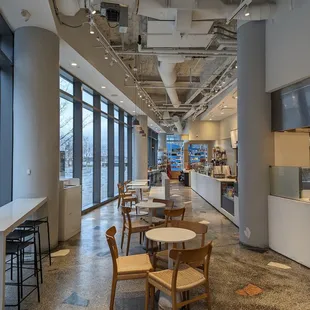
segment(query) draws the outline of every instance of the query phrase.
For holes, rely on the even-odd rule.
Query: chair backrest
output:
[[[174,206],[174,202],[173,200],[157,199],[155,198],[154,197],[153,202],[163,203],[165,204],[167,209],[172,209]]]
[[[116,260],[118,257],[118,250],[115,238],[116,230],[115,226],[111,226],[106,232],[106,238],[109,246],[113,264],[113,270],[116,274],[117,272],[117,264]]]
[[[123,223],[124,227],[127,222],[128,225],[128,227],[131,231],[131,221],[130,212],[133,210],[129,207],[124,207],[123,205],[122,209]]]
[[[173,272],[172,283],[172,289],[175,290],[176,286],[177,276],[179,268],[181,262],[188,264],[192,266],[197,266],[201,265],[201,261],[203,263],[204,275],[205,278],[208,282],[210,260],[212,249],[212,241],[205,246],[200,248],[194,249],[172,249],[169,254],[169,257],[175,260],[175,264]]]
[[[117,184],[119,196],[120,195],[124,193],[124,185],[123,185],[120,183]]]
[[[173,209],[166,209],[164,210],[165,218],[165,223],[167,227],[168,223],[168,222],[172,220],[172,219],[177,217],[181,217],[182,222],[183,221],[185,212],[185,208],[177,208]]]
[[[206,235],[208,231],[208,227],[207,225],[196,222],[184,221],[179,221],[173,220],[167,224],[169,225],[167,226],[182,228],[190,230],[196,233],[196,235],[201,235],[201,246],[202,248],[205,244],[205,241]]]

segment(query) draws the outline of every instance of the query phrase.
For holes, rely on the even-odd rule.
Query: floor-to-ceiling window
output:
[[[107,200],[108,196],[108,118],[106,112],[107,114],[107,103],[104,98],[101,101],[101,111],[105,113],[101,113],[101,201]]]
[[[0,73],[0,207],[12,200],[12,175],[13,153],[13,40],[13,34],[12,32],[0,14],[0,17]]]
[[[128,119],[127,114],[124,114],[124,181],[127,181],[128,179]]]
[[[81,179],[82,189],[82,209],[84,210],[97,204],[104,202],[118,194],[117,185],[120,181],[127,179],[128,175],[131,175],[132,163],[128,160],[129,150],[132,146],[128,136],[130,129],[128,122],[131,117],[119,107],[106,99],[106,98],[65,71],[61,69],[60,78],[60,145],[61,175],[66,178],[77,177]],[[112,165],[113,173],[109,179],[109,165]],[[109,183],[113,190],[109,190]],[[108,111],[111,105],[112,110]],[[108,139],[109,135],[113,139]],[[125,141],[122,143],[123,137]],[[99,147],[100,152],[97,151]]]
[[[115,117],[114,124],[114,195],[118,195],[118,190],[117,185],[119,182],[119,141],[120,143],[119,136],[119,120],[118,122],[119,116],[119,111],[117,107],[115,107],[114,110],[114,119]]]

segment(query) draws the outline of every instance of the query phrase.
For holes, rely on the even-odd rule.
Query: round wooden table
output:
[[[147,238],[153,241],[159,242],[163,242],[168,244],[168,268],[171,269],[173,268],[173,261],[170,257],[169,255],[170,251],[173,247],[173,244],[185,242],[193,239],[196,237],[196,233],[190,230],[181,228],[171,227],[165,227],[163,228],[155,228],[148,231],[145,234]]]

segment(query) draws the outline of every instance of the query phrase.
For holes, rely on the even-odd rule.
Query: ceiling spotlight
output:
[[[121,100],[120,103],[123,103],[125,101]]]
[[[250,16],[249,7],[248,5],[245,10],[244,16],[245,15],[246,17]]]
[[[133,114],[134,113],[137,111],[133,110]]]
[[[105,86],[101,86],[102,89],[105,89],[107,87]]]
[[[237,70],[238,67],[236,63],[235,67]]]
[[[91,24],[90,25],[90,33],[91,35],[95,34],[94,26]]]
[[[125,82],[127,82],[129,78],[129,75],[127,73],[125,76]]]
[[[223,115],[224,113],[222,110],[221,114]]]
[[[137,72],[138,70],[136,66],[134,66],[133,69],[134,72]]]
[[[227,108],[227,105],[224,105],[224,108]]]
[[[100,38],[101,37],[97,36],[96,39],[99,43],[100,42]]]
[[[148,107],[151,107],[151,104],[148,104]]]
[[[112,67],[114,65],[114,61],[112,60],[111,59],[110,66]]]
[[[142,95],[140,93],[139,97],[142,98]]]
[[[211,121],[212,121],[212,118],[208,119]]]
[[[72,61],[71,66],[76,67],[77,67],[77,63],[73,62]]]
[[[107,53],[105,53],[104,59],[107,60],[110,58],[108,56],[110,55]]]
[[[226,82],[224,81],[222,82],[223,86]]]

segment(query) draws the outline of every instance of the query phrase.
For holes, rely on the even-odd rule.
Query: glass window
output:
[[[114,110],[114,118],[119,119],[119,110],[120,109],[116,108]]]
[[[108,196],[108,119],[102,115],[101,120],[101,201],[104,201]]]
[[[128,117],[126,113],[124,113],[124,123],[127,124],[128,124]]]
[[[89,104],[89,105],[93,105],[93,95],[89,93],[89,92],[84,89],[83,88],[82,94],[82,98],[83,102],[85,102]]]
[[[67,93],[71,95],[73,95],[73,83],[64,78],[65,77],[60,76],[60,89]]]
[[[124,181],[127,181],[128,179],[128,127],[126,126],[124,126],[124,161],[125,165],[124,170]]]
[[[60,97],[60,176],[67,178],[73,177],[73,104],[72,102]]]
[[[119,182],[119,124],[118,122],[114,122],[114,195],[118,195],[118,190],[117,185]]]
[[[108,113],[108,104],[107,100],[102,99],[101,102],[101,111],[107,113]]]
[[[83,210],[87,208],[87,206],[93,203],[93,112],[85,108],[83,110],[83,119],[82,123],[83,129],[83,142],[82,174],[82,208]]]

